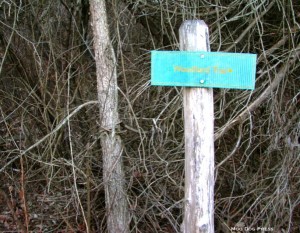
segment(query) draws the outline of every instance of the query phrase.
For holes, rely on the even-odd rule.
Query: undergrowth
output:
[[[178,50],[178,29],[184,19],[202,19],[209,25],[211,50],[258,54],[255,91],[223,89],[214,89],[216,182],[215,187],[215,232],[233,232],[237,228],[262,229],[271,229],[275,232],[298,232],[300,223],[300,175],[299,171],[300,139],[300,71],[299,67],[300,39],[300,6],[298,1],[245,1],[232,1],[220,0],[213,3],[206,1],[115,1],[107,2],[111,31],[111,36],[118,61],[116,65],[118,71],[120,127],[118,132],[123,140],[128,202],[132,219],[131,232],[179,232],[183,217],[184,177],[184,156],[182,88],[174,87],[150,87],[150,51],[155,49],[162,50]],[[88,22],[88,6],[86,1],[32,1],[1,1],[0,6],[0,54],[1,58],[0,75],[0,206],[0,231],[15,230],[49,232],[85,232],[89,225],[92,232],[106,232],[105,197],[102,178],[102,160],[98,125],[99,113],[97,103],[96,76],[92,47],[91,28]]]

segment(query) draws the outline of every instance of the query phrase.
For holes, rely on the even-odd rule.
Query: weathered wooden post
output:
[[[184,112],[185,148],[185,204],[183,228],[184,233],[214,232],[214,120],[213,97],[213,88],[195,88],[187,87],[183,89]],[[204,21],[200,20],[188,20],[183,23],[179,30],[180,50],[191,51],[210,51],[209,40],[209,35],[208,28]],[[205,80],[200,80],[200,82],[205,82]]]
[[[214,232],[214,123],[213,100],[213,88],[223,88],[254,89],[256,66],[256,54],[246,54],[215,52],[210,52],[208,26],[201,20],[186,20],[179,29],[180,51],[151,51],[151,84],[159,86],[181,86],[185,87],[183,93],[184,106],[185,152],[185,202],[184,219],[181,230],[185,233],[210,233]]]

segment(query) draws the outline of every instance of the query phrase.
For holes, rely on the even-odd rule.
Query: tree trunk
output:
[[[119,123],[117,96],[117,84],[116,61],[109,34],[105,2],[104,0],[90,0],[91,20],[93,28],[95,57],[97,72],[97,87],[100,110],[101,143],[103,154],[103,176],[105,191],[105,198],[107,218],[107,228],[109,233],[125,233],[129,232],[129,223],[130,219],[126,197],[126,192],[124,186],[125,179],[122,164],[122,153],[123,151],[121,137],[116,133],[116,128]]]

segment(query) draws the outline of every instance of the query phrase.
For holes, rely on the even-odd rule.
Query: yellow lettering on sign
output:
[[[196,66],[190,67],[174,66],[174,72],[194,73],[205,73],[210,74],[208,73],[213,72],[217,74],[224,74],[231,73],[233,72],[232,68],[221,68],[217,66],[209,67],[198,67]]]
[[[174,66],[174,71],[177,72],[186,72],[201,73],[210,73],[210,67],[205,68],[203,67],[199,67],[195,66],[187,68],[186,67],[178,66]]]
[[[231,73],[234,71],[230,68],[220,68],[216,66],[214,66],[213,69],[214,73],[222,74]]]

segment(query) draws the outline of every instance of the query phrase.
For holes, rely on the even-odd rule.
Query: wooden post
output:
[[[185,158],[185,206],[183,228],[184,233],[214,233],[214,122],[213,99],[213,89],[209,88],[184,88],[183,96],[184,100]],[[204,21],[200,20],[187,20],[181,26],[179,30],[180,50],[191,51],[210,51],[209,40],[209,35],[208,28]],[[205,59],[204,55],[200,55],[199,59]]]

